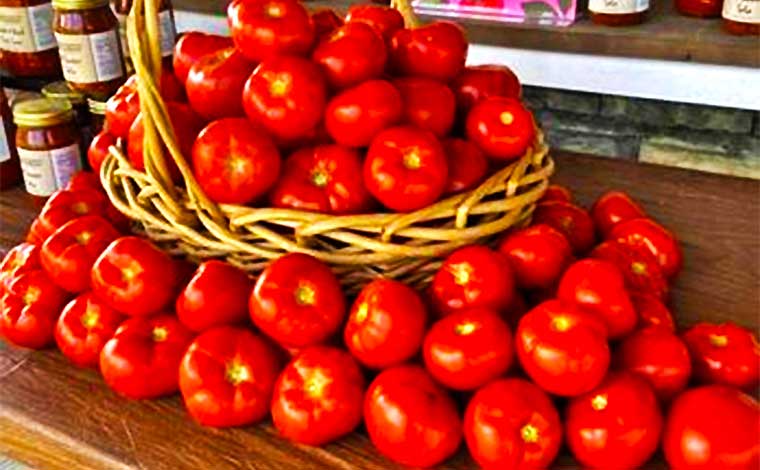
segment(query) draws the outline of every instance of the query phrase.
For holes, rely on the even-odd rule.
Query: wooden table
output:
[[[231,430],[204,429],[190,421],[177,397],[145,402],[126,401],[109,392],[95,371],[79,370],[67,363],[57,351],[33,352],[10,348],[0,343],[0,453],[43,469],[111,470],[126,469],[160,470],[295,469],[390,470],[398,467],[376,454],[364,433],[356,433],[324,448],[291,445],[278,438],[270,424]],[[615,187],[628,191],[643,204],[650,214],[674,230],[681,238],[685,254],[685,269],[674,291],[674,307],[680,322],[685,325],[699,319],[733,320],[757,330],[760,311],[760,182],[755,181],[604,159],[564,154],[557,156],[559,171],[555,181],[570,186],[584,205],[604,191]],[[35,211],[20,189],[0,194],[0,249],[6,250],[18,241]],[[464,451],[441,468],[469,469],[475,467]],[[554,468],[567,469],[576,467],[565,457]],[[666,468],[660,461],[653,461],[646,470]]]

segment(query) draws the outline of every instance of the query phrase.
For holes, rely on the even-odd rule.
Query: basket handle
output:
[[[410,28],[414,28],[418,27],[421,23],[414,10],[411,4],[411,0],[391,0],[390,5],[393,9],[394,8],[399,11],[403,17],[405,22],[405,25]]]

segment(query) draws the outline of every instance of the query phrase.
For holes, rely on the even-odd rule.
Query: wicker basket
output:
[[[427,283],[445,255],[465,244],[488,241],[501,232],[527,222],[538,199],[543,195],[554,167],[540,129],[535,141],[524,156],[492,175],[476,189],[450,197],[423,209],[409,213],[385,213],[339,216],[287,209],[219,205],[209,200],[198,185],[187,162],[183,159],[172,130],[166,109],[156,85],[161,65],[157,11],[159,0],[135,0],[128,22],[128,37],[136,71],[145,129],[145,172],[136,170],[118,148],[113,147],[101,168],[101,180],[111,200],[118,209],[139,224],[147,236],[172,253],[193,259],[222,258],[254,274],[262,270],[268,261],[289,252],[307,253],[330,264],[350,291],[355,291],[369,280],[381,275],[402,280],[419,287]],[[180,169],[185,185],[177,188],[169,175],[165,158],[172,158]],[[407,1],[394,2],[410,24],[416,22]]]

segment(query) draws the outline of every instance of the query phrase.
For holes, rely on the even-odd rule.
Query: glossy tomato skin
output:
[[[492,382],[477,391],[468,404],[464,418],[464,433],[467,446],[474,460],[485,470],[522,469],[539,469],[550,468],[559,451],[562,440],[562,426],[558,412],[548,395],[536,385],[526,380],[518,378],[502,378]]]
[[[178,280],[177,266],[171,258],[147,240],[137,237],[129,236],[117,239],[104,250],[93,266],[91,274],[92,289],[95,295],[107,305],[122,313],[132,316],[147,316],[165,309],[174,298]]]
[[[675,332],[676,328],[675,322],[669,309],[656,297],[650,294],[645,294],[632,292],[630,295],[632,303],[638,315],[638,327],[643,328],[650,326],[654,326],[663,328],[671,332]]]
[[[282,345],[289,347],[301,348],[318,344],[328,339],[340,326],[345,316],[346,302],[339,281],[327,265],[308,255],[297,253],[291,253],[271,262],[258,278],[249,300],[249,311],[254,324],[263,332]]]
[[[400,75],[409,76],[419,76],[447,82],[454,78],[463,70],[467,54],[468,46],[464,33],[461,27],[451,22],[437,21],[424,26],[411,29],[401,29],[395,32],[391,40],[390,49],[390,56],[394,68]]]
[[[700,323],[687,330],[683,335],[683,339],[686,343],[691,354],[695,376],[700,381],[704,383],[714,383],[728,385],[747,390],[751,390],[758,386],[760,379],[760,346],[754,333],[731,322],[720,324]]]
[[[629,291],[651,295],[663,301],[667,300],[669,296],[669,289],[668,282],[663,273],[657,260],[648,249],[642,246],[623,243],[613,240],[609,240],[600,244],[590,253],[590,257],[605,260],[617,266],[624,277],[625,283]]]
[[[263,338],[246,329],[227,326],[219,326],[206,331],[193,340],[182,357],[179,366],[179,388],[188,411],[194,420],[205,426],[220,427],[242,426],[255,423],[265,418],[268,412],[274,385],[281,367],[280,356],[274,346]]]
[[[756,399],[733,388],[722,385],[707,385],[688,390],[675,399],[668,414],[663,435],[663,448],[666,460],[670,468],[696,470],[749,470],[756,469],[760,453],[760,434],[758,424],[760,420],[760,407]]]
[[[270,137],[262,130],[244,118],[225,118],[213,122],[202,130],[192,147],[192,165],[194,174],[199,184],[209,198],[216,202],[221,203],[245,205],[255,201],[269,191],[279,177],[281,164],[279,151]]]
[[[521,99],[522,89],[519,80],[511,69],[503,65],[495,65],[489,64],[465,67],[452,83],[452,87],[456,95],[458,109],[465,112],[469,111],[475,104],[484,99],[491,97],[499,97]]]
[[[183,85],[185,83],[191,67],[196,63],[204,56],[226,48],[234,46],[232,39],[228,37],[208,34],[195,31],[185,33],[181,36],[175,45],[173,57],[173,66],[174,74]]]
[[[290,55],[304,55],[310,51],[315,38],[314,28],[307,10],[298,0],[235,0],[229,4],[227,11],[231,34],[237,48],[251,61],[260,62],[277,56]]]
[[[105,344],[113,335],[125,318],[120,314],[97,299],[90,291],[79,295],[65,306],[55,326],[55,340],[60,350],[68,360],[78,367],[98,368],[100,353]]]
[[[651,219],[643,218],[637,218],[616,224],[610,233],[609,238],[625,243],[646,248],[657,260],[663,273],[668,279],[672,279],[681,271],[683,262],[681,248],[675,236],[668,230]]]
[[[379,452],[395,462],[414,467],[431,467],[442,462],[455,453],[462,440],[462,424],[454,402],[444,389],[437,385],[421,367],[412,365],[403,365],[382,371],[370,385],[365,396],[364,407],[364,420],[370,439]]]
[[[343,20],[332,8],[323,8],[315,11],[311,14],[311,18],[315,33],[316,41],[317,44],[325,37],[344,24]]]
[[[245,83],[256,66],[234,48],[227,48],[204,56],[190,68],[185,84],[188,100],[193,110],[206,120],[212,120],[227,117],[245,116],[241,98]]]
[[[607,238],[612,229],[619,223],[632,219],[646,217],[644,210],[626,193],[621,191],[608,191],[597,199],[594,203],[591,209],[591,215],[600,237]]]
[[[464,139],[456,138],[448,138],[440,141],[446,153],[449,172],[448,173],[448,179],[445,190],[445,194],[453,194],[473,189],[483,181],[488,171],[488,160],[479,148],[471,142]]]
[[[516,284],[523,289],[541,289],[550,288],[559,278],[571,260],[572,255],[570,246],[567,240],[560,232],[545,224],[539,224],[509,233],[499,246],[499,251],[505,255],[515,275]]]
[[[109,152],[109,148],[117,144],[116,136],[107,131],[100,131],[93,139],[87,151],[87,159],[90,166],[95,173],[99,175],[101,166]]]
[[[368,24],[378,31],[383,37],[386,42],[390,41],[396,31],[404,28],[404,19],[397,9],[390,7],[378,5],[363,5],[352,5],[349,9],[346,18],[346,22],[362,22]]]
[[[398,281],[380,278],[364,286],[352,306],[344,332],[344,341],[351,354],[367,367],[375,369],[382,369],[397,365],[412,358],[419,350],[424,337],[427,319],[426,308],[418,293],[410,287]]]
[[[571,203],[556,201],[550,201],[537,203],[533,216],[533,223],[544,223],[553,227],[563,233],[567,238],[576,254],[582,254],[588,252],[594,245],[596,241],[593,222],[587,211],[584,209]]]
[[[109,205],[105,195],[101,191],[90,188],[72,190],[58,190],[50,196],[38,217],[39,225],[36,229],[40,238],[44,241],[58,229],[71,220],[88,215],[98,215],[106,218]]]
[[[613,372],[595,389],[583,395],[571,399],[566,410],[565,429],[568,446],[576,459],[589,468],[637,469],[649,460],[657,449],[663,426],[663,419],[656,396],[645,380],[628,372]]]
[[[448,170],[446,155],[440,143],[431,132],[408,126],[399,126],[384,130],[375,137],[370,145],[364,164],[364,182],[370,193],[386,207],[397,212],[408,212],[423,208],[438,200],[443,193],[447,182]]]
[[[321,66],[329,85],[334,89],[341,89],[357,85],[370,79],[379,78],[384,72],[387,59],[386,47],[382,37],[374,28],[367,24],[359,22],[352,22],[339,27],[324,38],[315,49],[312,55],[312,60]]]
[[[535,126],[532,114],[519,100],[512,98],[491,97],[479,102],[469,111],[466,122],[466,134],[469,139],[479,146],[487,156],[498,161],[509,161],[522,157],[535,138]]]
[[[282,436],[292,441],[314,446],[324,445],[351,432],[360,424],[362,417],[365,382],[362,372],[354,359],[346,351],[333,347],[317,346],[306,349],[287,365],[280,375],[275,386],[271,409],[273,424]]]
[[[519,323],[515,338],[516,351],[523,369],[533,381],[543,389],[551,393],[562,396],[576,396],[587,392],[597,386],[605,376],[610,362],[610,355],[605,325],[597,317],[568,304],[563,303],[558,300],[550,300],[540,304],[523,316]]]
[[[123,86],[106,102],[105,125],[107,132],[118,138],[126,139],[133,123],[140,111],[140,103],[137,89],[132,87]]]
[[[70,190],[89,189],[101,190],[102,188],[98,174],[84,170],[80,170],[72,176],[65,188]]]
[[[10,249],[6,254],[0,263],[0,298],[14,279],[14,278],[26,272],[41,269],[39,254],[39,246],[30,243],[24,242]]]
[[[567,188],[560,185],[552,184],[548,186],[546,191],[539,201],[539,202],[558,201],[563,202],[572,203],[573,197],[571,191]]]
[[[410,125],[433,132],[437,137],[442,138],[449,134],[454,124],[456,105],[454,94],[449,87],[435,80],[419,77],[405,77],[394,80],[393,84],[399,91],[402,97],[403,105],[403,122]]]

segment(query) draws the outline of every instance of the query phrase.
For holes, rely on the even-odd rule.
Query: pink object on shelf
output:
[[[567,26],[573,23],[576,18],[577,0],[413,0],[413,5],[416,12],[424,14],[431,14],[461,18],[471,18],[520,23],[532,23],[546,25]]]

